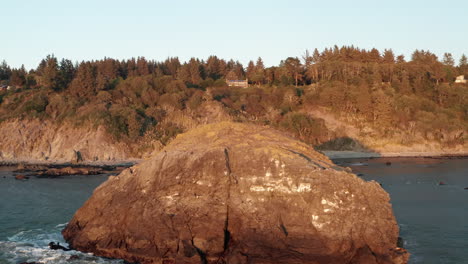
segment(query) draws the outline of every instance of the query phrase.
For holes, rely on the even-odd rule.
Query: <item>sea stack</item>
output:
[[[200,127],[180,135],[171,143],[150,159],[124,171],[120,175],[110,178],[95,190],[92,196],[76,213],[62,233],[72,248],[97,255],[141,263],[227,263],[237,264],[258,263],[326,263],[330,264],[357,263],[406,263],[409,255],[405,250],[397,247],[399,232],[397,223],[393,214],[389,196],[375,181],[367,182],[335,165],[326,157],[307,145],[271,128],[244,124],[224,122]]]

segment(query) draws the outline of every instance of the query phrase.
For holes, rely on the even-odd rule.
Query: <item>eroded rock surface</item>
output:
[[[103,256],[124,259],[131,262],[150,263],[375,263],[406,263],[408,258],[406,251],[397,247],[398,227],[389,202],[389,195],[375,182],[366,182],[336,166],[327,158],[306,145],[269,128],[233,123],[219,123],[198,128],[179,136],[169,145],[151,159],[124,171],[118,176],[112,177],[95,190],[94,194],[76,214],[63,231],[63,235],[73,248]]]

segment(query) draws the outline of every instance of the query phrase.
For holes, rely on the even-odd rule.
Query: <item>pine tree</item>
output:
[[[42,86],[55,89],[58,85],[58,65],[57,58],[52,54],[53,55],[49,55],[44,59],[42,60],[37,69],[37,83]]]
[[[255,70],[255,64],[251,59],[248,64],[247,70],[246,73],[248,79],[251,80],[254,78]]]
[[[389,63],[391,64],[395,63],[395,57],[393,51],[391,49],[387,50],[388,49],[384,50],[383,58],[383,62],[385,63]]]
[[[6,61],[4,59],[0,65],[0,80],[7,80],[9,79],[11,74],[11,70]]]
[[[68,87],[72,81],[75,75],[76,70],[71,60],[66,59],[62,59],[60,62],[59,66],[58,79],[58,84],[55,89],[58,90],[62,90],[68,88]]]
[[[263,61],[260,56],[257,60],[255,67],[254,75],[252,77],[252,82],[256,83],[257,84],[263,84],[265,77],[265,69]]]
[[[454,66],[455,64],[455,62],[451,53],[444,53],[443,61],[442,61],[444,65],[449,66]]]
[[[462,54],[462,55],[459,62],[459,67],[467,67],[468,65],[468,59],[465,54]]]

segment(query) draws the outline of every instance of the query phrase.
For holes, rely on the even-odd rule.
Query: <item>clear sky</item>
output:
[[[396,54],[410,55],[415,49],[428,49],[441,57],[444,52],[452,52],[457,63],[462,53],[468,54],[468,0],[434,0],[394,0],[390,1],[368,0],[331,1],[299,0],[278,1],[250,0],[225,1],[219,0],[124,0],[78,0],[0,0],[0,61],[5,59],[10,66],[18,67],[23,63],[27,68],[36,67],[41,59],[52,53],[59,58],[68,58],[74,61],[98,59],[109,57],[121,59],[142,56],[148,59],[163,60],[170,56],[177,56],[184,61],[192,57],[205,59],[210,55],[216,55],[221,58],[238,60],[245,64],[261,56],[267,66],[275,65],[289,56],[300,56],[308,49],[331,47],[335,45],[352,45],[368,49],[375,47],[380,50],[391,47]]]

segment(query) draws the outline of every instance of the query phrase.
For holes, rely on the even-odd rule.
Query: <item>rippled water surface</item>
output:
[[[381,158],[377,159],[339,159],[334,162],[352,168],[355,173],[367,180],[375,180],[381,183],[384,189],[390,193],[395,214],[400,225],[401,235],[405,241],[405,246],[412,255],[410,263],[455,263],[468,263],[468,190],[463,189],[468,186],[468,159],[396,159]],[[76,211],[88,198],[99,184],[106,180],[108,176],[70,176],[52,179],[31,178],[25,181],[14,180],[12,168],[0,167],[0,263],[40,262],[45,263],[122,263],[122,261],[105,259],[74,251],[56,251],[48,249],[47,244],[51,241],[57,241],[66,246],[60,232]],[[67,260],[73,255],[79,255],[79,260]],[[441,181],[446,185],[438,185]],[[391,162],[390,166],[385,164]]]
[[[32,177],[28,180],[23,181],[14,179],[11,167],[0,167],[0,263],[40,262],[45,263],[123,263],[119,261],[113,261],[74,251],[59,251],[48,249],[48,243],[54,241],[66,245],[60,232],[71,218],[76,210],[89,198],[96,187],[107,179],[106,175],[88,176],[69,176],[57,178],[38,178]],[[73,255],[79,255],[79,260],[67,260]]]
[[[409,263],[439,264],[448,263],[452,264],[468,263],[468,190],[463,189],[468,187],[468,159],[399,158],[380,158],[378,159],[340,159],[334,161],[343,166],[350,166],[356,174],[363,174],[361,177],[367,180],[375,180],[382,184],[383,188],[390,194],[395,215],[400,226],[400,235],[405,239],[405,247],[412,255]],[[388,161],[392,165],[386,165]],[[444,185],[439,185],[441,181]]]

